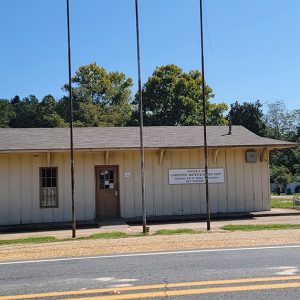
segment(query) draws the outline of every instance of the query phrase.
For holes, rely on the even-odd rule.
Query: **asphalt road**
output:
[[[136,299],[160,299],[168,296],[174,299],[293,299],[300,299],[300,245],[293,246],[229,249],[221,249],[124,255],[100,256],[96,257],[68,259],[0,263],[0,300],[17,299]]]

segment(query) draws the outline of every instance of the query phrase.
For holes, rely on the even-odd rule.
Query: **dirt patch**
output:
[[[120,239],[106,240],[80,240],[39,244],[0,246],[0,261],[37,259],[58,257],[87,256],[109,254],[145,252],[190,249],[195,249],[229,247],[244,247],[270,245],[300,244],[300,229],[295,230],[258,231],[252,232],[233,232],[213,231],[208,233],[196,234],[187,234],[171,236],[160,236],[132,237]]]

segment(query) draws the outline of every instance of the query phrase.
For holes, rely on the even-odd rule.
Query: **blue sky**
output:
[[[300,84],[300,0],[204,0],[205,54],[206,81],[212,88],[215,94],[214,102],[255,101],[259,99],[264,103],[283,100],[289,109],[299,108]],[[0,0],[0,26],[1,30],[0,65],[0,98],[11,98],[17,94],[24,97],[34,93],[39,99],[50,93],[59,99],[63,94],[61,88],[67,80],[67,37],[65,0]],[[73,74],[79,66],[95,61],[109,71],[122,71],[137,82],[134,0],[70,0],[71,10],[71,33]],[[201,68],[199,28],[199,0],[139,0],[140,18],[142,80],[146,81],[157,66],[173,63],[187,71]],[[136,92],[136,83],[132,92]]]

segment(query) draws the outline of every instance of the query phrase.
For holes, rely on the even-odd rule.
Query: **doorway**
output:
[[[118,166],[95,166],[96,186],[96,218],[116,218],[120,216],[119,189],[119,173]]]

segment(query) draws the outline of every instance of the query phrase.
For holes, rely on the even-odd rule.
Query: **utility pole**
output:
[[[143,131],[143,108],[142,93],[141,80],[140,53],[139,31],[139,23],[138,4],[138,0],[135,0],[135,4],[136,26],[136,32],[137,48],[137,52],[138,74],[138,86],[139,102],[139,106],[140,140],[140,146],[141,168],[141,172],[142,204],[142,209],[143,229],[143,233],[147,233],[146,219],[146,215],[145,194],[145,186],[144,165],[144,152]]]
[[[142,93],[141,70],[141,66],[140,47],[140,43],[139,20],[139,11],[138,0],[135,0],[135,14],[136,36],[137,55],[138,69],[138,80],[139,98],[139,102],[140,124],[140,142],[141,164],[141,169],[142,191],[142,205],[143,227],[143,233],[147,233],[146,207],[145,202],[145,156],[144,149],[143,126],[143,122],[144,124],[143,115],[143,98]]]
[[[67,8],[67,18],[68,40],[68,64],[69,86],[69,96],[70,118],[70,151],[71,173],[71,190],[72,212],[72,238],[76,238],[76,225],[75,212],[74,191],[74,155],[73,134],[73,100],[72,96],[71,75],[71,57],[70,36],[70,23],[69,4],[69,0],[66,0]]]
[[[207,140],[206,119],[206,111],[205,90],[205,84],[204,53],[204,49],[203,28],[203,23],[202,0],[200,0],[200,17],[201,39],[201,53],[202,75],[202,97],[203,119],[204,141],[204,147],[205,169],[205,179],[206,197],[207,219],[207,229],[209,232],[210,228],[210,203],[209,199],[208,182],[208,157]]]

